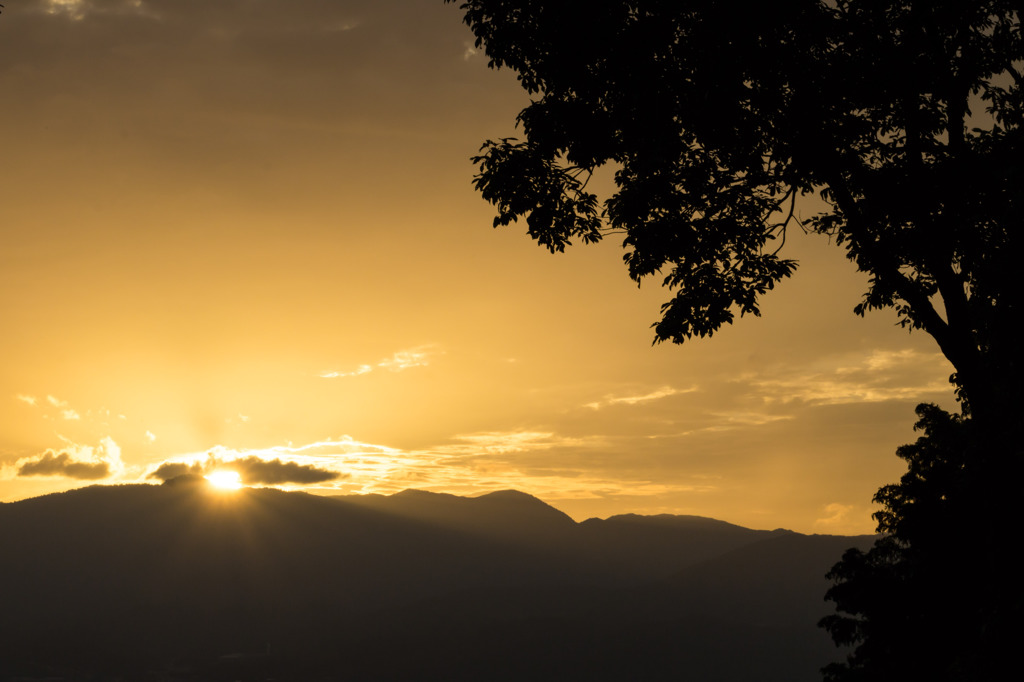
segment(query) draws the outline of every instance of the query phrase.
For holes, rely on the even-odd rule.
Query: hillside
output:
[[[219,493],[198,482],[173,485],[91,487],[0,506],[0,590],[0,678],[91,675],[160,679],[413,679],[441,675],[447,679],[578,679],[811,680],[836,651],[814,624],[826,611],[823,574],[847,546],[869,544],[870,538],[807,536],[787,531],[757,531],[698,517],[622,516],[579,523],[530,495],[509,490],[471,499],[411,490],[392,496],[326,498],[265,488]]]

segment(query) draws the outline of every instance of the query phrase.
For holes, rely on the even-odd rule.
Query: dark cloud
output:
[[[109,465],[105,462],[89,463],[75,460],[66,452],[56,453],[49,451],[35,459],[25,462],[19,466],[17,476],[61,476],[78,479],[89,480],[94,480],[107,477],[110,473]]]
[[[155,478],[166,482],[172,479],[187,475],[200,476],[204,474],[204,466],[200,463],[189,465],[181,463],[163,463],[156,470],[149,474],[148,478]]]
[[[165,481],[184,476],[202,476],[219,469],[225,469],[236,471],[244,484],[255,484],[276,485],[292,483],[297,484],[307,484],[318,483],[338,479],[342,474],[310,465],[304,465],[293,462],[286,462],[279,459],[265,460],[255,456],[250,456],[227,461],[211,455],[204,461],[191,464],[168,462],[160,466],[148,476]]]
[[[269,460],[263,460],[257,457],[251,456],[230,462],[230,468],[238,472],[244,483],[283,484],[288,483],[309,484],[333,480],[340,477],[339,473],[316,467],[312,465],[302,465],[292,462],[285,462],[279,459]]]

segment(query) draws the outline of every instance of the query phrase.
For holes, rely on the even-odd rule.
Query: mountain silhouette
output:
[[[334,497],[334,499],[439,527],[445,527],[476,535],[484,535],[509,541],[518,539],[532,544],[555,538],[561,540],[576,524],[571,517],[530,495],[514,490],[499,491],[472,498],[415,490],[406,490],[391,496],[375,495]]]
[[[872,537],[807,536],[783,530],[757,531],[701,517],[627,515],[579,523],[529,494],[507,490],[472,498],[410,490],[394,495],[327,497],[271,489],[215,490],[200,480],[176,479],[163,485],[96,486],[0,505],[0,679],[252,679],[406,680],[428,678],[506,680],[598,679],[815,680],[820,667],[838,655],[814,624],[826,611],[824,574],[848,546],[869,546]]]

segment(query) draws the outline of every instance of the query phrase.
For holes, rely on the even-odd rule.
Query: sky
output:
[[[0,18],[0,159],[0,502],[100,483],[157,483],[170,476],[233,467],[245,482],[323,494],[394,493],[410,487],[469,496],[512,487],[534,495],[578,519],[624,513],[700,514],[751,527],[848,534],[873,532],[871,495],[905,471],[894,449],[914,439],[915,404],[930,401],[954,410],[949,366],[929,336],[900,329],[892,312],[853,315],[867,281],[828,239],[791,230],[784,254],[801,262],[796,274],[763,300],[761,318],[745,317],[706,340],[654,346],[651,326],[668,294],[653,280],[639,287],[628,278],[616,238],[552,255],[528,239],[524,225],[492,229],[493,210],[472,188],[472,157],[485,139],[515,135],[514,118],[529,101],[511,72],[489,70],[456,6],[437,0],[8,0]],[[820,209],[809,199],[799,209],[804,218]]]

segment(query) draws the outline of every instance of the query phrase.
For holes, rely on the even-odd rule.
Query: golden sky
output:
[[[745,318],[709,339],[653,347],[651,325],[666,294],[652,281],[639,288],[628,279],[616,241],[552,255],[529,241],[522,226],[491,230],[492,209],[472,190],[472,157],[484,139],[514,135],[514,117],[527,101],[510,71],[489,71],[456,7],[431,0],[9,0],[0,19],[0,235],[0,500],[9,501],[93,483],[157,481],[155,471],[207,470],[233,460],[249,481],[323,493],[391,493],[410,487],[467,495],[513,487],[535,495],[579,519],[627,512],[699,514],[754,527],[826,533],[870,533],[873,491],[903,472],[894,448],[913,439],[914,405],[925,400],[954,408],[948,366],[929,337],[899,329],[892,314],[853,315],[866,280],[826,239],[792,233],[785,249],[802,263],[796,275],[765,299],[762,318]]]

